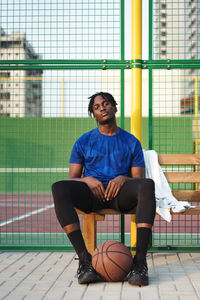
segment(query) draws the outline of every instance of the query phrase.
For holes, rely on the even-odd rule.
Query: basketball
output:
[[[93,267],[106,281],[115,282],[123,280],[126,275],[128,274],[131,269],[132,263],[132,255],[130,251],[124,244],[117,241],[106,241],[97,247],[94,252],[92,258],[92,265]]]

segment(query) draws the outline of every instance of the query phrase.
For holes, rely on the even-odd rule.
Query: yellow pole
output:
[[[136,60],[142,60],[142,0],[132,0],[132,11],[131,15],[132,19],[132,45],[131,58],[133,61],[133,67],[131,70],[131,133],[134,134],[141,142],[142,134],[142,75],[141,62],[135,61]],[[131,247],[136,247],[137,231],[135,220],[135,215],[131,215]],[[136,253],[132,250],[132,254]]]
[[[197,76],[194,78],[195,82],[195,89],[194,106],[195,122],[195,154],[198,154],[198,146],[199,142],[198,135],[198,105],[199,107],[198,102],[198,78]],[[198,190],[199,185],[196,182],[195,187],[195,189]],[[195,166],[195,172],[198,172],[198,168],[199,167]]]
[[[195,123],[195,154],[198,154],[198,78],[196,77],[194,78],[195,82],[195,90],[194,105]]]

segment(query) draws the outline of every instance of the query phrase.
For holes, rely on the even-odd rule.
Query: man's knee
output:
[[[52,184],[52,191],[53,195],[57,193],[57,191],[59,191],[62,187],[63,185],[63,181],[59,181]]]
[[[66,194],[68,190],[68,186],[69,186],[67,181],[59,181],[52,184],[52,192],[54,200],[55,201],[59,200],[57,199],[62,199]]]
[[[148,199],[148,202],[151,198],[154,202],[155,200],[155,185],[153,180],[152,179],[148,179],[144,178],[144,179],[140,181],[138,189],[138,191],[140,198],[146,200],[144,199]]]
[[[155,185],[153,180],[151,179],[145,178],[144,184],[146,189],[149,191],[154,192],[155,189]]]
[[[134,179],[134,183],[136,183],[138,192],[140,195],[140,193],[144,194],[144,192],[153,192],[154,194],[154,189],[155,189],[154,185],[154,181],[152,179],[142,178],[137,178],[139,179]],[[135,186],[134,185],[131,187],[135,189]],[[130,184],[131,186],[131,182],[130,180]]]
[[[54,199],[55,200],[65,198],[66,200],[74,196],[75,195],[80,195],[80,194],[83,189],[83,185],[86,185],[83,183],[78,181],[72,180],[62,180],[64,181],[59,181],[52,184],[52,192]]]

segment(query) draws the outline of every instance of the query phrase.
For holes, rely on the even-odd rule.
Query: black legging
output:
[[[79,219],[75,209],[74,208],[80,209],[86,213],[90,213],[90,212],[105,208],[112,208],[124,213],[129,211],[136,207],[136,223],[144,223],[153,224],[155,216],[155,210],[156,208],[154,190],[154,184],[153,180],[149,179],[140,178],[136,178],[128,181],[122,186],[116,198],[112,200],[107,202],[103,202],[96,198],[93,194],[89,188],[87,184],[82,182],[73,180],[61,181],[57,182],[52,185],[52,191],[55,205],[55,209],[57,217],[62,227],[64,227],[67,225],[79,222]]]

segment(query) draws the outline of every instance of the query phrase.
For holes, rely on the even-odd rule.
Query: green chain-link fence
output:
[[[150,148],[155,150],[160,153],[199,153],[199,124],[200,76],[200,71],[199,67],[200,57],[200,6],[199,1],[161,1],[150,1],[149,14],[149,61],[147,61],[149,72],[149,99],[150,105],[149,122],[151,130],[149,144]],[[156,217],[154,228],[153,245],[156,248],[165,248],[173,249],[190,248],[199,249],[200,242],[199,237],[199,216],[173,216],[171,224],[164,223],[160,218]],[[182,189],[189,188],[189,184],[176,187]]]
[[[69,157],[74,141],[84,132],[96,126],[95,122],[87,116],[88,96],[100,90],[111,92],[118,102],[118,124],[130,131],[130,69],[132,65],[127,50],[130,45],[126,32],[130,22],[129,15],[130,1],[93,0],[83,1],[72,0],[68,1],[46,0],[42,3],[36,0],[15,1],[9,0],[1,0],[0,73],[1,95],[0,130],[1,137],[0,146],[0,199],[1,208],[0,219],[1,233],[1,249],[48,249],[73,249],[56,220],[51,193],[51,184],[56,181],[67,178]],[[143,146],[147,149],[154,149],[160,153],[191,153],[199,151],[199,82],[200,42],[199,35],[200,9],[198,1],[163,1],[149,1],[149,47],[148,60],[142,61],[143,75]],[[199,216],[173,217],[170,225],[157,216],[155,223],[152,244],[153,249],[164,248],[199,248]],[[108,215],[105,222],[98,222],[98,244],[106,239],[121,239],[125,228],[125,241],[130,244],[130,220],[128,216],[125,220]]]
[[[42,3],[36,0],[19,1],[3,0],[1,4],[1,30],[0,45],[1,67],[1,106],[0,119],[1,135],[0,176],[1,218],[0,222],[1,230],[1,248],[12,249],[26,248],[72,249],[68,240],[56,220],[51,193],[51,183],[68,177],[69,157],[73,144],[80,135],[92,128],[96,127],[94,120],[88,118],[87,109],[89,96],[98,91],[108,91],[114,95],[118,104],[118,122],[124,128],[124,75],[127,64],[124,59],[124,1],[59,1],[47,0]],[[121,239],[121,219],[108,216],[106,220],[99,225],[99,242],[106,238]]]

